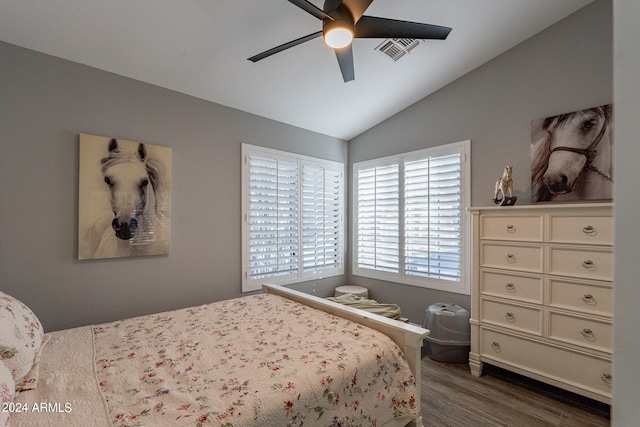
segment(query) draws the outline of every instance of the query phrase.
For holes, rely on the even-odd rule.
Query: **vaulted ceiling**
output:
[[[445,41],[424,41],[396,62],[375,49],[384,41],[380,39],[356,39],[353,43],[355,80],[347,83],[343,81],[334,52],[319,37],[255,63],[247,60],[250,56],[321,29],[321,21],[285,0],[56,0],[44,1],[0,0],[0,40],[128,77],[324,134],[349,140],[588,4],[588,0],[374,0],[365,15],[435,24],[454,28]],[[316,7],[323,8],[322,0],[310,0]]]

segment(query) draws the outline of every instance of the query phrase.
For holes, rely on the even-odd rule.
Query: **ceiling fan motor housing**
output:
[[[326,0],[324,6],[324,11],[334,19],[323,18],[323,36],[327,43],[331,45],[327,39],[327,36],[330,32],[338,30],[348,31],[351,36],[349,40],[346,44],[348,45],[353,37],[354,31],[354,19],[349,9],[340,2],[335,6],[336,1],[332,0]],[[328,8],[333,7],[332,10]]]

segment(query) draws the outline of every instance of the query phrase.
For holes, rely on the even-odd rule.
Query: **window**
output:
[[[243,163],[242,167],[243,183],[242,193],[243,233],[243,271],[242,288],[243,292],[260,289],[262,282],[269,282],[282,284],[344,274],[344,193],[343,164],[244,144],[242,148]]]
[[[470,290],[469,278],[466,270],[469,263],[469,236],[466,209],[469,205],[470,178],[470,140],[452,144],[354,164],[354,239],[353,274],[374,278],[453,292],[469,294]]]

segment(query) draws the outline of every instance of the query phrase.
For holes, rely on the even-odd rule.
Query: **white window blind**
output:
[[[356,215],[354,230],[354,274],[426,287],[468,294],[470,287],[465,269],[468,264],[468,237],[465,211],[469,204],[469,141],[354,164],[354,200]]]
[[[243,144],[243,151],[243,260],[243,291],[258,290],[264,281],[281,284],[340,274],[344,273],[344,229],[343,224],[344,200],[343,164]]]
[[[303,247],[303,269],[305,273],[314,272],[341,267],[343,254],[343,175],[341,170],[328,168],[319,163],[303,163],[302,183]]]
[[[357,260],[359,267],[395,273],[399,272],[399,168],[397,163],[388,165],[375,165],[371,167],[361,169],[358,174],[358,218],[358,255]]]
[[[460,281],[461,263],[461,186],[460,153],[452,155],[433,157],[412,161],[405,161],[404,213],[405,245],[405,274],[412,276],[456,281]]]
[[[248,157],[249,165],[249,212],[248,216],[249,238],[249,275],[252,280],[285,275],[296,275],[298,268],[298,167],[296,161],[280,158],[267,158],[256,156]]]

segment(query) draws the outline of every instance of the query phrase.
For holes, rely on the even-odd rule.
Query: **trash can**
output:
[[[434,360],[447,363],[468,363],[470,347],[470,315],[468,311],[459,305],[451,303],[437,303],[429,306],[426,311],[424,320],[423,327],[430,330],[430,334],[424,339],[424,346],[427,356]]]

